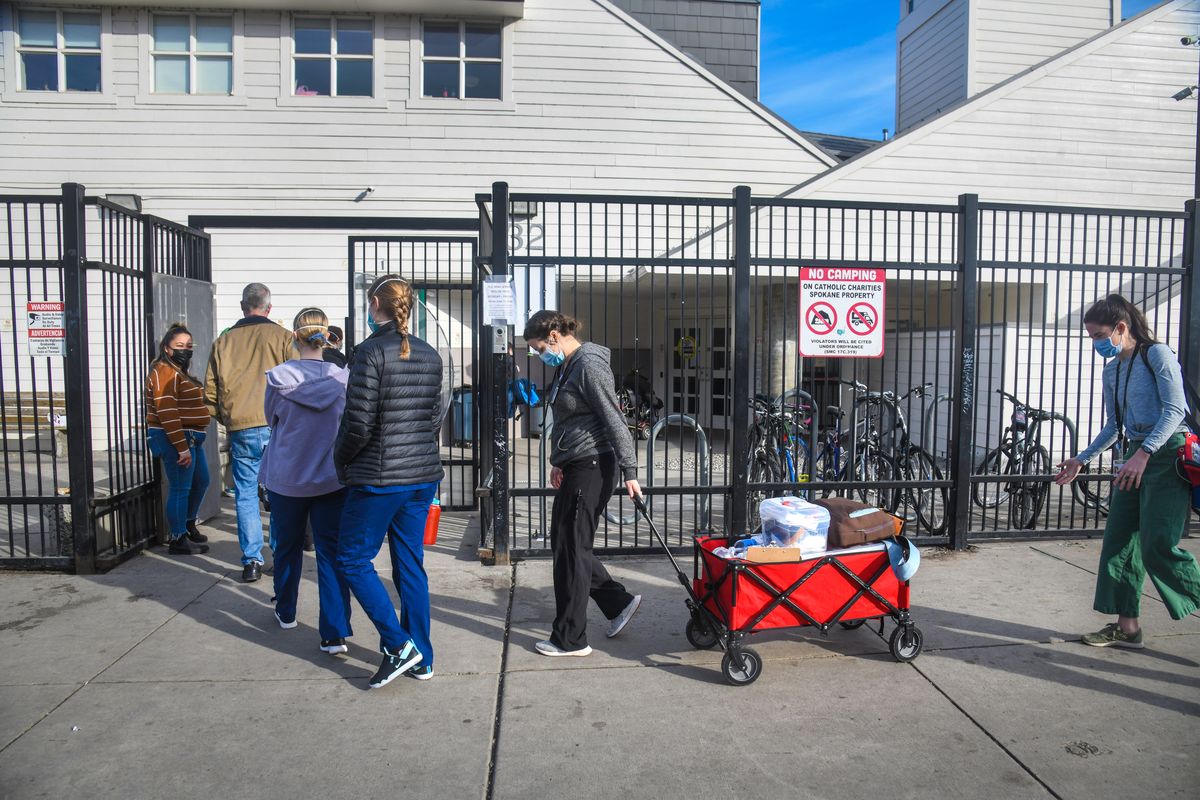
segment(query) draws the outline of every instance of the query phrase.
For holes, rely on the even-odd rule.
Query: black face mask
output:
[[[186,371],[192,359],[193,351],[184,349],[175,349],[170,351],[170,360],[181,369]]]

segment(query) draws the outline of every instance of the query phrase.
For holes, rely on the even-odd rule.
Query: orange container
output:
[[[424,537],[423,541],[425,546],[431,546],[436,544],[441,512],[440,502],[436,498],[434,502],[430,507],[425,528]]]

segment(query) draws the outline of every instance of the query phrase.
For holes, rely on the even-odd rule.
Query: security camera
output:
[[[367,186],[365,190],[365,192],[369,194],[374,192],[375,191],[375,187],[371,186]]]
[[[1182,46],[1192,46],[1200,43],[1200,37],[1196,36],[1185,36],[1180,39]]]
[[[1181,101],[1192,96],[1197,87],[1195,86],[1191,86],[1183,89],[1172,95],[1173,99],[1177,101]]]

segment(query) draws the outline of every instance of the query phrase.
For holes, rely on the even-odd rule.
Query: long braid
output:
[[[400,353],[401,358],[407,360],[411,354],[409,325],[414,296],[411,285],[401,278],[388,275],[375,280],[368,295],[378,299],[380,309],[395,322],[398,334],[402,337]]]

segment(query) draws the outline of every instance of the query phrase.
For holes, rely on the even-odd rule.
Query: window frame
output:
[[[410,88],[407,108],[415,110],[516,112],[516,107],[513,92],[513,44],[514,18],[447,17],[438,15],[423,16],[413,15],[410,33]],[[459,63],[460,94],[464,91],[466,62],[495,63],[496,59],[476,58],[466,59],[465,54],[465,28],[466,24],[499,25],[501,38],[500,75],[501,90],[499,99],[458,97],[450,98],[424,96],[424,65],[427,60],[447,63],[456,59]],[[458,23],[459,27],[460,58],[438,57],[424,58],[424,28],[427,23],[432,24]]]
[[[113,105],[117,102],[112,83],[112,55],[111,10],[106,7],[66,7],[35,4],[19,7],[14,3],[0,5],[0,43],[3,47],[5,74],[11,78],[5,80],[2,98],[5,103],[18,104],[40,104],[45,103],[95,105]],[[30,90],[23,89],[23,71],[19,48],[18,20],[20,11],[56,12],[56,47],[54,51],[58,57],[59,83],[60,88],[54,91]],[[65,54],[63,39],[62,13],[87,13],[98,14],[100,18],[100,46],[98,51],[101,61],[100,91],[66,91]],[[72,48],[72,52],[96,54],[96,50],[89,48]],[[50,52],[50,48],[35,48],[42,52]]]
[[[235,55],[237,33],[234,12],[161,11],[153,10],[149,13],[147,50],[150,58],[150,80],[146,90],[150,93],[162,97],[185,97],[218,98],[234,96],[236,72]],[[155,50],[154,25],[156,19],[165,17],[186,18],[189,26],[188,49],[184,51]],[[159,55],[168,59],[186,57],[188,61],[188,90],[182,93],[156,91],[156,59]],[[197,61],[204,59],[216,60],[218,58],[228,60],[230,67],[230,86],[227,93],[201,92],[196,89]],[[228,18],[230,29],[230,50],[226,52],[197,50],[197,28],[198,18]]]
[[[384,70],[385,42],[383,36],[383,22],[380,14],[313,13],[281,12],[280,60],[280,93],[276,105],[294,107],[303,106],[360,107],[386,107],[387,103]],[[300,54],[302,60],[336,60],[336,27],[331,21],[338,18],[353,20],[370,20],[372,31],[372,95],[336,95],[336,67],[331,69],[331,93],[327,95],[295,95],[295,89],[295,19],[331,19],[330,34],[330,54]],[[367,60],[366,56],[339,56],[345,60]]]
[[[243,69],[243,45],[244,19],[242,11],[223,12],[219,10],[181,11],[154,9],[141,9],[138,18],[138,50],[139,72],[138,92],[135,101],[136,105],[204,106],[213,107],[246,106]],[[153,36],[153,17],[155,13],[162,15],[233,16],[233,40],[232,63],[233,76],[231,94],[180,94],[158,93],[154,91]],[[180,55],[183,51],[176,51],[174,55]]]

